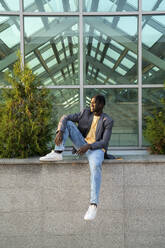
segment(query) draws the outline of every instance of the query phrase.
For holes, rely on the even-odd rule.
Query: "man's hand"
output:
[[[63,132],[62,131],[58,131],[58,133],[56,135],[55,139],[55,143],[58,147],[62,142],[63,138]]]
[[[88,148],[89,150],[91,148],[90,144],[86,144],[88,145],[85,145],[81,147],[77,150],[77,154],[80,155],[82,155],[88,151]]]

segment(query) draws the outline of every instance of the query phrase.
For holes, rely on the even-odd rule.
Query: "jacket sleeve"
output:
[[[113,120],[109,120],[107,121],[106,121],[103,134],[102,139],[91,144],[91,150],[100,149],[104,148],[106,151],[111,137],[113,124]]]
[[[56,132],[60,131],[64,132],[66,127],[67,121],[77,122],[78,123],[81,118],[81,117],[83,114],[84,110],[79,113],[72,114],[68,115],[63,115],[60,120],[58,124],[57,130]]]

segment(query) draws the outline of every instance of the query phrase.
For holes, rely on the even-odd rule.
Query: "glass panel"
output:
[[[86,84],[95,85],[102,84],[100,85],[119,84],[137,84],[137,65],[138,67],[137,58],[137,17],[132,16],[130,17],[125,16],[123,17],[119,16],[109,17],[102,17],[85,17],[84,20],[84,64],[86,61],[86,66],[83,67],[85,72],[84,79],[86,76]]]
[[[85,0],[84,3],[84,11],[89,12],[107,12],[124,11],[136,11],[138,8],[138,0],[125,0],[127,1],[120,0],[116,1],[112,0]]]
[[[28,12],[74,12],[78,11],[79,1],[79,0],[43,0],[24,0],[24,10]]]
[[[66,115],[80,112],[80,104],[79,100],[80,98],[79,89],[50,89],[50,94],[52,94],[55,98],[54,105],[53,103],[54,109],[54,113],[55,113],[54,117],[56,120],[56,125],[57,125],[62,115],[66,114]],[[66,146],[72,146],[72,142],[68,139],[66,143]],[[54,131],[55,132],[57,127],[57,126],[56,126]]]
[[[6,85],[6,81],[4,77],[4,72],[11,68],[11,65],[16,61],[17,57],[16,55],[18,50],[20,47],[20,25],[19,18],[14,16],[9,16],[11,17],[5,16],[1,16],[0,19],[0,75],[1,73],[0,82],[0,86]]]
[[[145,11],[165,11],[165,1],[163,0],[153,0],[145,1],[147,0],[142,0],[142,9]]]
[[[142,55],[143,59],[142,64],[142,72],[143,84],[162,84],[164,83],[165,75],[165,62],[163,54],[164,49],[165,45],[165,41],[164,37],[165,33],[165,16],[161,15],[159,16],[143,16],[142,33],[142,48],[143,46]]]
[[[0,11],[19,11],[19,0],[12,0],[14,1],[10,0],[2,0],[4,1],[0,1]]]
[[[86,106],[89,106],[90,100],[93,96],[97,94],[101,94],[105,96],[106,100],[106,104],[105,107],[104,112],[111,116],[114,121],[113,133],[111,138],[110,145],[111,146],[118,146],[116,147],[125,146],[137,146],[138,144],[138,93],[137,89],[128,89],[124,88],[126,89],[85,89],[85,93],[84,100]]]
[[[50,89],[50,93],[54,95],[55,96],[54,107],[54,113],[56,113],[56,116],[57,122],[59,121],[62,115],[67,114],[76,113],[80,111],[79,96],[79,89]]]
[[[72,85],[79,84],[79,75],[78,71],[79,65],[79,46],[78,17],[51,17],[44,16],[40,17],[24,17],[25,33],[25,60],[30,67],[38,76],[45,86],[62,85]]]
[[[161,88],[149,88],[147,89],[143,89],[142,108],[143,106],[143,131],[145,128],[145,118],[150,115],[151,115],[154,109],[156,109],[161,110],[161,109],[163,106],[160,101],[161,98],[165,99],[165,89]],[[148,143],[143,136],[143,146],[148,145]]]

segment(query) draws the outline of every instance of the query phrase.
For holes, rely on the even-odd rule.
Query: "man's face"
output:
[[[95,101],[97,100],[94,98],[91,99],[90,108],[91,112],[100,113],[98,112],[102,111],[103,106],[101,106],[103,105]]]

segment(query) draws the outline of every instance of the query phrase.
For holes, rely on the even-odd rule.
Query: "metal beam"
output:
[[[163,1],[165,0],[157,0],[152,10],[155,11],[153,10],[157,10],[157,9],[162,2]]]
[[[129,50],[127,49],[129,48],[125,48],[121,54],[120,55],[120,56],[116,62],[113,68],[114,71],[117,67],[118,67],[120,63],[123,59],[125,57],[126,57],[127,54]]]
[[[64,54],[64,57],[67,62],[67,58],[66,51],[67,47],[65,47],[64,41],[65,40],[61,39],[62,46]],[[69,76],[70,74],[69,65],[68,67],[67,65],[67,69]]]
[[[69,2],[68,0],[62,0],[64,12],[66,12],[70,11],[70,7]]]
[[[41,55],[39,50],[37,49],[35,49],[34,52],[35,55],[38,59],[43,67],[44,67],[45,71],[49,74],[50,72],[48,67]]]
[[[122,84],[124,84],[124,80],[126,82],[128,82],[128,79],[127,79],[116,72],[115,72],[107,66],[96,60],[92,57],[91,56],[87,56],[86,59],[86,61],[97,69],[99,69],[102,73],[108,77],[110,77]]]
[[[55,56],[58,63],[59,65],[61,63],[60,56],[59,58],[59,53],[53,39],[51,39],[51,42],[50,42]],[[61,72],[64,78],[65,78],[65,74],[62,68],[61,71]]]
[[[117,6],[116,12],[117,11],[118,12],[119,11],[123,11],[125,5],[127,1],[128,0],[120,0]],[[120,19],[120,16],[114,16],[113,20],[112,25],[114,28],[116,27]]]
[[[88,43],[87,48],[88,50],[87,55],[90,56],[90,54],[92,47],[93,35],[92,37],[90,34]],[[88,72],[88,68],[89,64],[86,60],[86,74]],[[90,27],[89,33],[92,34],[94,30],[95,29]]]
[[[39,11],[41,12],[45,12],[45,11],[42,0],[41,1],[35,0],[36,5]],[[46,30],[49,29],[48,18],[47,16],[41,16],[42,21],[44,26]]]
[[[99,1],[100,0],[92,0],[91,9],[90,11],[95,12],[97,12]]]
[[[69,50],[72,57],[73,55],[73,45],[71,36],[66,37],[68,38]],[[72,62],[72,71],[74,75],[75,72],[74,65]]]
[[[65,68],[70,64],[74,63],[77,59],[77,55],[72,55],[74,56],[70,57],[70,59],[66,61],[65,59],[62,60],[60,64],[53,66],[49,69],[49,73],[52,77],[54,75]],[[41,78],[45,76],[45,79],[47,79],[47,76],[43,74],[45,74],[44,72],[40,74],[39,77]]]

